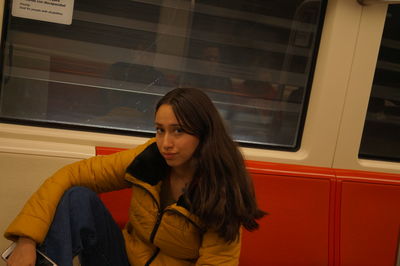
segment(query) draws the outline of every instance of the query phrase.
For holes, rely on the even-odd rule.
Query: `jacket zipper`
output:
[[[141,185],[134,183],[131,184],[142,189],[146,191],[151,197],[156,204],[157,205],[157,209],[159,210],[160,213],[160,207],[158,202],[154,196],[148,189]]]
[[[158,211],[156,223],[153,228],[152,232],[150,236],[150,242],[153,243],[154,241],[155,236],[159,226],[160,226],[161,220],[164,212],[161,210],[159,204],[152,193],[147,189],[141,185],[133,183],[135,186],[139,187],[147,192],[151,197],[156,204],[157,206]],[[155,251],[148,261],[146,262],[145,266],[147,266],[151,264],[157,256],[159,253],[160,249],[157,247]]]
[[[160,250],[157,246],[157,248],[155,252],[154,252],[150,259],[146,262],[145,266],[149,266],[154,260],[158,254]]]
[[[149,194],[156,204],[158,209],[157,219],[150,236],[150,242],[154,244],[154,242],[155,236],[161,223],[162,217],[163,216],[165,212],[169,211],[179,215],[185,218],[186,219],[195,226],[199,228],[200,232],[202,230],[197,224],[187,217],[178,211],[174,210],[168,209],[161,210],[159,204],[152,193],[147,189],[141,185],[133,183],[133,185],[134,185],[143,189]],[[148,261],[146,262],[145,266],[147,266],[151,264],[160,252],[160,248],[157,247],[155,251]]]
[[[159,211],[157,215],[157,219],[152,231],[151,235],[150,236],[150,242],[153,243],[154,243],[154,239],[159,227],[160,226],[162,217],[165,212],[163,211]]]
[[[170,209],[169,210],[165,210],[173,213],[174,213],[182,217],[194,226],[197,227],[200,232],[202,232],[205,230],[203,229],[197,224],[186,216],[180,212],[176,210]]]

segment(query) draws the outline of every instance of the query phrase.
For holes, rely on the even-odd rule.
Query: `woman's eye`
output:
[[[181,128],[177,128],[176,130],[175,128],[175,133],[182,133],[185,131]]]
[[[163,129],[159,128],[156,128],[156,133],[159,134],[163,132]]]

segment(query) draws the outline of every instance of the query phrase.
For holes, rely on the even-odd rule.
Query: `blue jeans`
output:
[[[58,205],[55,216],[45,240],[39,249],[56,262],[60,266],[72,266],[72,261],[74,256],[78,255],[82,265],[93,266],[126,266],[130,266],[125,249],[125,245],[121,230],[115,222],[109,212],[98,197],[96,193],[84,187],[73,187],[65,192]]]

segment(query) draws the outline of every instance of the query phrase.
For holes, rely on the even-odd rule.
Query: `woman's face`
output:
[[[160,152],[170,167],[181,170],[191,170],[191,160],[194,152],[199,144],[199,138],[193,135],[186,133],[182,128],[177,119],[171,106],[167,104],[162,104],[159,108],[155,115],[156,137],[157,145]]]

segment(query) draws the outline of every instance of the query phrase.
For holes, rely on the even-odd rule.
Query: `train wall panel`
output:
[[[343,170],[337,172],[338,188],[337,192],[338,204],[340,207],[337,211],[337,231],[341,233],[337,235],[336,244],[338,265],[395,265],[397,256],[400,233],[400,180],[399,175]]]
[[[331,184],[329,179],[321,179],[300,177],[287,175],[261,174],[251,174],[255,185],[257,198],[261,208],[270,214],[260,221],[260,229],[252,233],[244,231],[240,265],[294,265],[328,265],[329,259],[329,213]]]

